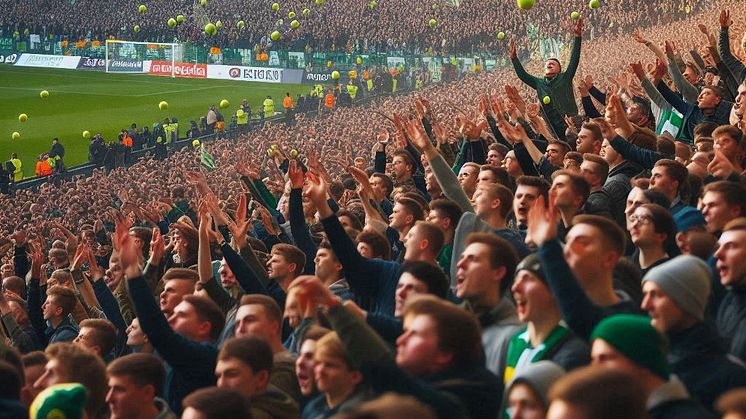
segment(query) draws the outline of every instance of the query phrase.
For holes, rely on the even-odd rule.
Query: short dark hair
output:
[[[235,337],[230,339],[225,342],[218,355],[218,360],[226,360],[231,358],[235,358],[250,366],[253,372],[267,371],[271,373],[273,364],[273,354],[271,348],[268,343],[259,338],[250,336],[244,336],[242,337]]]
[[[426,262],[418,261],[406,261],[401,265],[400,274],[409,273],[427,286],[429,293],[443,299],[446,298],[450,284],[445,274],[441,268]]]
[[[424,221],[417,221],[415,224],[418,228],[421,234],[427,238],[429,251],[433,254],[437,256],[441,251],[445,241],[445,238],[443,230],[435,224]]]
[[[661,154],[667,156],[674,156],[676,150],[674,141],[668,138],[662,136],[658,136],[656,140],[656,150]]]
[[[608,176],[609,170],[609,164],[605,159],[598,155],[590,153],[583,154],[583,159],[593,163],[597,165],[599,169],[596,174],[600,178],[600,182],[603,184]]]
[[[271,250],[271,253],[277,253],[284,257],[289,264],[296,264],[295,275],[300,275],[304,270],[305,265],[307,261],[305,255],[302,250],[295,246],[290,244],[284,243],[280,243],[274,245]]]
[[[225,317],[222,311],[212,299],[191,294],[184,296],[182,301],[186,302],[192,305],[195,309],[197,316],[200,321],[208,321],[211,325],[210,336],[212,340],[217,340],[221,333],[225,323]]]
[[[712,122],[701,122],[694,127],[693,131],[693,135],[695,138],[704,137],[713,137],[713,132],[720,126],[716,123]]]
[[[153,385],[155,396],[162,397],[164,389],[166,373],[162,361],[154,355],[146,353],[133,353],[118,358],[112,361],[107,368],[107,372],[109,376],[127,376],[137,387],[143,387],[147,385]]]
[[[414,221],[423,220],[424,218],[424,211],[422,205],[414,199],[409,197],[403,196],[399,196],[395,202],[402,205],[413,217]]]
[[[377,232],[369,230],[364,230],[358,234],[356,239],[358,243],[362,242],[370,246],[373,251],[373,256],[378,256],[383,260],[391,260],[391,246],[387,238],[381,234]]]
[[[513,187],[513,183],[512,179],[507,170],[501,167],[497,167],[485,164],[481,166],[480,171],[490,171],[496,179],[497,183],[507,187],[511,190]]]
[[[363,229],[364,225],[363,224],[358,217],[358,216],[351,211],[347,209],[342,208],[336,213],[337,217],[347,216],[352,222],[351,227],[359,231]]]
[[[639,207],[647,209],[650,211],[652,215],[655,232],[661,234],[665,234],[668,240],[672,239],[676,232],[676,226],[673,218],[669,210],[657,204],[649,203],[651,204],[643,204]]]
[[[404,317],[412,315],[426,315],[434,321],[438,335],[438,346],[440,350],[452,354],[452,366],[459,367],[472,365],[481,361],[483,352],[481,340],[481,330],[475,315],[449,302],[432,295],[418,295],[410,298],[406,303]]]
[[[117,330],[111,321],[104,319],[94,319],[90,318],[82,321],[79,325],[80,328],[86,327],[91,328],[94,332],[91,337],[93,340],[95,345],[99,346],[101,349],[102,356],[109,354],[113,349],[116,342]]]
[[[708,192],[719,193],[723,200],[730,206],[740,206],[740,217],[746,216],[746,187],[741,183],[724,180],[710,183],[705,186],[703,191],[702,196]]]
[[[63,311],[63,316],[70,314],[74,309],[78,301],[76,296],[74,292],[70,289],[62,286],[57,285],[53,286],[47,290],[47,297],[54,297],[55,303],[62,307]]]
[[[518,177],[516,181],[516,185],[519,186],[520,185],[533,187],[538,188],[541,196],[543,196],[545,200],[548,200],[548,192],[551,186],[548,181],[540,177],[536,176],[531,176],[523,175]],[[581,163],[582,161],[582,156],[578,153],[579,156],[581,156]]]
[[[619,256],[623,256],[626,243],[626,234],[616,222],[606,217],[595,215],[580,214],[574,217],[572,221],[573,226],[580,224],[588,224],[600,231],[607,249],[614,251]]]
[[[250,405],[249,400],[238,391],[224,388],[210,387],[206,387],[194,391],[185,398],[182,403],[184,409],[190,407],[202,413],[205,419],[244,418],[251,418]]]
[[[576,194],[582,197],[582,202],[585,203],[590,195],[591,189],[589,184],[582,175],[576,173],[565,169],[561,169],[552,173],[552,178],[553,180],[560,176],[564,176],[568,177],[570,185]]]
[[[33,351],[23,355],[22,358],[23,367],[25,368],[39,365],[43,366],[47,364],[48,359],[46,355],[43,351]]]
[[[106,367],[102,359],[93,353],[86,349],[81,348],[69,342],[62,342],[49,345],[44,351],[50,359],[57,359],[64,370],[66,382],[76,382],[82,384],[88,391],[89,396],[86,405],[86,411],[90,417],[94,417],[105,403],[105,398],[107,390]]]
[[[587,121],[582,124],[581,128],[587,129],[587,130],[591,131],[593,141],[603,141],[603,137],[601,128],[600,127],[597,123],[591,121]]]
[[[430,211],[438,211],[443,214],[443,218],[447,218],[451,220],[451,224],[454,231],[463,213],[460,207],[455,203],[447,199],[438,199],[431,201],[429,205]]]
[[[389,196],[393,190],[394,186],[392,179],[388,176],[384,174],[379,172],[376,172],[371,175],[371,177],[375,177],[381,179],[382,183],[383,183],[386,189],[386,195]]]
[[[18,295],[22,295],[26,287],[26,284],[23,278],[14,275],[4,278],[2,281],[3,288],[12,292]]]
[[[170,280],[174,280],[175,279],[189,281],[195,284],[199,281],[199,275],[196,270],[185,268],[170,268],[163,274],[162,278],[162,282],[164,283]]]
[[[490,249],[489,259],[491,268],[505,267],[506,272],[500,283],[500,290],[501,296],[510,289],[518,261],[518,255],[513,245],[503,238],[492,233],[486,233],[476,232],[468,235],[466,243],[467,246],[474,243],[479,243],[487,245]]]
[[[411,171],[413,174],[415,170],[416,172],[417,167],[416,163],[411,153],[405,149],[399,148],[392,153],[392,158],[397,156],[401,157],[406,161],[404,162],[412,167]]]
[[[261,305],[264,309],[268,317],[282,325],[282,310],[277,302],[272,298],[266,295],[258,294],[249,294],[242,297],[240,301],[240,306],[249,305]]]
[[[669,159],[661,159],[655,163],[654,167],[664,167],[666,171],[666,174],[674,180],[679,182],[678,192],[681,192],[682,188],[687,185],[688,173],[687,167],[677,161]]]
[[[554,384],[550,390],[549,397],[552,401],[560,400],[576,407],[583,412],[585,418],[642,419],[647,417],[645,405],[646,397],[641,385],[634,385],[636,378],[620,370],[611,370],[595,366],[586,366],[569,373]]]

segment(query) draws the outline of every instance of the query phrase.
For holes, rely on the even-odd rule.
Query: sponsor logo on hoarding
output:
[[[14,53],[6,56],[0,54],[0,63],[10,64],[14,64],[17,60],[18,56]]]
[[[318,73],[306,72],[303,79],[303,83],[326,83],[332,81],[331,73]]]
[[[58,68],[75,69],[77,68],[81,58],[80,56],[61,56],[37,54],[29,54],[23,53],[18,59],[15,65],[23,67],[41,67]]]
[[[229,69],[229,76],[232,78],[238,78],[251,81],[256,81],[279,82],[281,81],[282,70],[276,69],[252,68],[234,68]]]
[[[105,59],[101,58],[95,58],[83,57],[79,63],[78,68],[85,69],[104,69],[106,63]]]
[[[138,69],[142,69],[143,65],[142,61],[136,60],[111,60],[109,67],[111,71],[111,69],[131,69],[133,70]]]
[[[203,64],[175,63],[173,70],[173,72],[176,77],[187,78],[207,78],[207,65]],[[170,76],[172,72],[172,63],[164,61],[152,61],[150,65],[149,74],[158,75]]]

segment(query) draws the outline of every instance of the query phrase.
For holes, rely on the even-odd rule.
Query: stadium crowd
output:
[[[209,0],[203,8],[194,0],[148,2],[140,0],[115,1],[111,0],[40,1],[26,2],[2,0],[0,6],[4,12],[0,20],[0,26],[6,34],[23,33],[27,27],[34,33],[45,35],[66,35],[68,41],[89,40],[103,41],[108,38],[171,42],[176,38],[182,42],[193,41],[224,46],[234,43],[239,46],[252,47],[267,39],[271,31],[278,30],[286,34],[283,45],[301,50],[307,45],[315,51],[345,51],[363,53],[394,51],[447,53],[481,51],[500,52],[504,45],[495,38],[498,31],[528,39],[531,25],[544,37],[564,36],[566,32],[556,23],[557,17],[568,15],[573,6],[565,2],[538,2],[530,13],[516,13],[513,5],[475,0],[427,1],[396,0],[377,2],[371,8],[371,2],[345,3],[338,0],[326,0],[319,5],[307,0],[278,1],[281,10],[273,11],[270,2],[241,2],[234,0]],[[633,28],[656,26],[685,19],[689,14],[709,9],[709,4],[694,0],[680,0],[661,2],[635,2],[628,0],[606,1],[602,10],[587,12],[589,31],[592,37],[630,32]],[[204,26],[219,19],[225,27],[214,38],[203,35]],[[182,14],[186,22],[169,31],[166,21]],[[289,12],[294,12],[301,25],[297,30],[289,31]],[[432,30],[427,26],[430,18],[442,23]],[[574,6],[582,12],[587,2],[580,1]],[[239,20],[247,22],[243,31],[236,28]],[[142,4],[147,6],[147,13],[138,13],[138,7]],[[136,24],[141,29],[137,34],[132,31]]]
[[[0,402],[10,417],[44,417],[55,408],[73,417],[242,417],[455,418],[676,418],[741,417],[746,414],[746,123],[745,10],[739,2],[720,2],[724,9],[695,14],[694,18],[640,28],[630,21],[621,33],[589,40],[583,18],[564,29],[573,42],[567,57],[522,64],[526,41],[519,38],[504,47],[513,69],[482,72],[406,95],[382,97],[360,107],[341,107],[314,117],[298,114],[292,127],[268,122],[263,129],[209,144],[216,170],[205,170],[199,152],[186,148],[159,159],[141,159],[130,166],[0,197],[3,260],[1,297]]]

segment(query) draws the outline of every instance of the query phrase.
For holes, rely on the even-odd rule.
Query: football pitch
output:
[[[216,105],[224,98],[230,102],[229,108],[221,110],[228,124],[243,98],[248,99],[254,116],[267,95],[273,96],[276,110],[282,110],[282,99],[287,91],[295,98],[299,93],[306,94],[309,86],[218,80],[174,78],[135,74],[114,74],[101,72],[19,67],[0,65],[0,162],[8,161],[12,152],[16,152],[22,161],[25,177],[33,176],[38,155],[49,150],[53,138],[58,137],[65,148],[65,162],[68,167],[88,161],[89,140],[83,139],[82,132],[86,130],[93,134],[101,133],[107,142],[116,140],[118,132],[134,123],[141,128],[174,116],[178,119],[180,135],[184,136],[192,120],[199,121],[212,103]],[[158,103],[166,100],[170,107],[164,111],[159,110]],[[27,122],[20,122],[18,116],[23,113],[28,115]],[[39,98],[42,90],[49,91],[49,98]],[[13,132],[19,132],[21,136],[17,141],[11,138]]]

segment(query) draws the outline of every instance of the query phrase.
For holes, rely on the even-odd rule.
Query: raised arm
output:
[[[310,235],[307,224],[304,217],[302,191],[304,179],[304,173],[295,160],[291,160],[289,165],[288,174],[291,184],[291,190],[289,200],[289,215],[291,231],[295,245],[299,247],[306,256],[306,263],[304,269],[304,274],[314,274],[315,270],[315,266],[312,262],[316,255],[317,247]]]
[[[746,78],[746,65],[736,57],[732,53],[730,45],[729,32],[729,28],[733,23],[728,10],[722,10],[719,17],[720,27],[718,49],[720,56],[725,64],[738,81]]]
[[[534,89],[538,88],[537,87],[537,78],[529,74],[525,69],[518,58],[516,49],[515,40],[511,38],[509,49],[509,53],[511,62],[515,70],[517,76],[521,81],[529,86]]]

